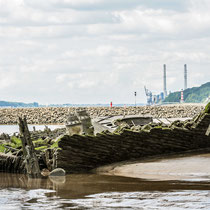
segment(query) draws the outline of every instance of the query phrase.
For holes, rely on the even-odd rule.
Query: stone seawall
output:
[[[100,116],[109,116],[124,115],[122,114],[129,115],[138,115],[136,114],[145,115],[150,115],[155,118],[180,118],[193,117],[198,114],[204,109],[204,105],[200,104],[185,104],[181,105],[175,105],[153,106],[149,106],[129,107],[123,108],[125,107],[86,107],[87,111],[92,118]],[[0,124],[17,124],[19,115],[21,117],[26,116],[28,124],[64,124],[70,111],[73,112],[79,107],[46,107],[44,108],[0,108]]]
[[[210,124],[210,114],[205,113],[196,118],[189,128],[172,126],[172,128],[157,126],[148,130],[142,130],[138,132],[134,132],[130,130],[125,130],[120,134],[98,134],[95,136],[81,136],[77,135],[69,136],[64,136],[59,143],[60,150],[58,151],[57,160],[57,166],[65,169],[67,173],[81,173],[89,171],[97,167],[122,161],[135,160],[152,156],[157,155],[171,154],[195,150],[210,148],[210,135],[206,135],[208,129]]]

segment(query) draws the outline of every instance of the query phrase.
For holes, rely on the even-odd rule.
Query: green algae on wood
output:
[[[5,147],[3,144],[0,144],[0,153],[5,153],[6,148]]]

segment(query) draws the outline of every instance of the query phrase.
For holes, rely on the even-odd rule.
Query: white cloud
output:
[[[138,91],[138,101],[145,102],[145,98],[143,86],[146,85],[155,93],[162,91],[162,69],[163,63],[167,63],[168,90],[180,90],[183,85],[183,64],[188,63],[189,81],[189,87],[209,81],[210,75],[210,52],[209,48],[210,40],[210,17],[209,13],[210,5],[209,0],[177,0],[172,2],[167,0],[153,0],[149,1],[143,0],[52,0],[15,0],[11,1],[0,0],[0,77],[1,98],[7,100],[37,101],[41,103],[103,103],[110,100],[121,103],[128,103],[133,101],[133,91]]]
[[[0,72],[0,89],[3,90],[7,88],[14,88],[14,87],[17,82],[17,78],[16,80],[15,75],[9,72],[10,73]]]

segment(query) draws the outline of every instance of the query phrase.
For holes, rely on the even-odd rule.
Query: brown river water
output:
[[[136,163],[127,165],[117,166],[105,174],[86,174],[68,175],[64,177],[40,179],[28,179],[26,175],[16,174],[0,173],[0,209],[92,209],[182,209],[210,209],[210,154],[203,155],[195,155],[169,158]]]

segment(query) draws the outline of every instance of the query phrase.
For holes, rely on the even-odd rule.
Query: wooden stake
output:
[[[30,178],[41,178],[41,174],[38,161],[34,147],[33,143],[31,139],[27,124],[26,117],[23,119],[19,117],[19,126],[20,136],[22,143],[23,151],[23,155],[25,163],[27,173]]]

